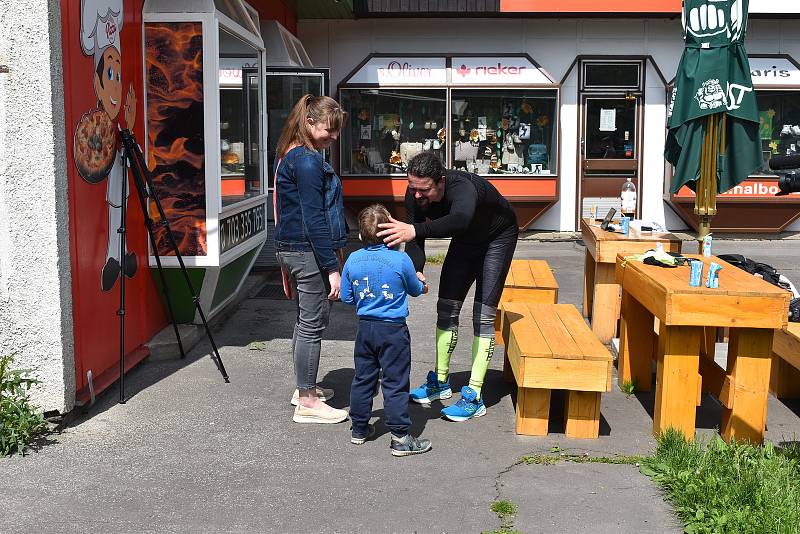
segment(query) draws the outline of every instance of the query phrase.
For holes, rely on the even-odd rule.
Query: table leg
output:
[[[549,414],[551,390],[547,389],[527,388],[519,387],[518,390],[516,416],[516,433],[526,435],[545,436],[548,432]]]
[[[595,270],[595,261],[588,249],[585,252],[584,280],[583,297],[583,316],[587,318],[591,317],[592,311],[592,303],[593,299],[595,282],[594,278]]]
[[[654,316],[634,298],[627,292],[623,290],[620,329],[620,341],[618,363],[618,380],[621,385],[626,382],[633,382],[637,391],[651,391],[653,350],[656,337],[654,331]]]
[[[696,407],[699,373],[699,356],[701,340],[703,333],[703,327],[667,326],[662,324],[659,340],[653,432],[656,437],[671,427],[680,431],[689,439],[694,439],[695,431]]]
[[[609,343],[615,336],[620,310],[620,287],[615,280],[615,264],[609,263],[596,263],[594,282],[594,293],[592,307],[592,330],[602,343]]]
[[[773,329],[731,329],[728,356],[728,371],[734,388],[732,409],[723,409],[721,432],[724,439],[729,440],[735,438],[740,441],[744,440],[756,444],[762,444],[766,425],[767,405],[771,363]]]
[[[772,362],[770,386],[770,391],[777,397],[783,399],[795,399],[800,398],[800,371],[778,355],[773,353],[772,358]]]

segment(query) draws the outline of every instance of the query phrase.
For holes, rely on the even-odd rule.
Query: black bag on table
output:
[[[760,277],[766,281],[776,286],[791,292],[796,297],[796,291],[791,281],[770,265],[758,262],[738,254],[718,255],[718,257],[728,263],[756,276]],[[800,322],[800,298],[795,298],[790,302],[789,311],[789,320],[792,322]]]

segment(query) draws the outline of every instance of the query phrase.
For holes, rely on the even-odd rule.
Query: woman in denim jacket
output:
[[[330,97],[304,95],[295,105],[285,124],[276,148],[277,160],[275,176],[275,212],[276,218],[275,241],[278,261],[284,274],[294,290],[297,314],[293,337],[293,355],[297,388],[291,402],[296,406],[292,420],[299,423],[337,423],[347,419],[347,412],[329,406],[324,402],[333,396],[333,391],[316,386],[322,335],[328,324],[331,301],[339,299],[341,254],[347,240],[347,226],[344,218],[341,181],[319,151],[328,148],[337,139],[345,117],[340,105]]]

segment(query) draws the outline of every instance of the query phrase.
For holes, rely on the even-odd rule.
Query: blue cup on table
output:
[[[702,284],[702,278],[704,267],[704,262],[697,260],[693,260],[689,262],[690,269],[690,278],[689,285],[692,287],[700,287]]]
[[[630,217],[624,216],[622,216],[620,220],[621,224],[621,230],[624,235],[629,235],[630,225]]]

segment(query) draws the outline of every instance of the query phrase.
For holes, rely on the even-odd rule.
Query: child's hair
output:
[[[297,101],[285,123],[276,147],[276,154],[280,157],[284,157],[290,146],[296,144],[315,150],[312,140],[309,134],[307,119],[317,122],[327,123],[330,130],[340,130],[344,124],[346,114],[336,100],[327,96],[315,96],[311,94],[305,94]]]
[[[361,241],[366,245],[382,244],[383,240],[376,235],[381,229],[377,225],[389,222],[390,215],[387,209],[381,204],[373,204],[361,210],[358,217],[359,233]]]

